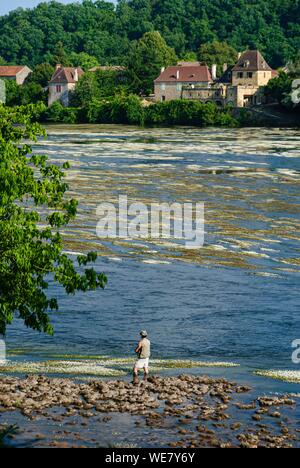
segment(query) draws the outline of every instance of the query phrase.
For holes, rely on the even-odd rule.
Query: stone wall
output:
[[[246,70],[242,72],[238,72],[234,71],[232,75],[232,84],[235,86],[257,86],[255,87],[262,86],[266,86],[268,83],[272,78],[272,72],[268,70],[262,71],[250,72]],[[240,77],[239,73],[243,73],[243,77]],[[252,73],[252,76],[248,75]]]
[[[48,98],[48,106],[51,106],[54,102],[59,101],[65,106],[67,107],[69,105],[70,91],[74,90],[75,88],[75,83],[67,84],[66,82],[65,84],[57,83],[58,84],[51,83],[48,88],[49,93]],[[57,86],[61,86],[61,91],[57,91]]]
[[[25,66],[22,71],[18,72],[16,76],[16,82],[18,85],[22,85],[28,76],[28,75],[32,73],[31,69],[29,67]]]
[[[162,101],[168,101],[182,98],[183,87],[187,85],[187,83],[177,82],[172,82],[170,83],[155,83],[155,101],[159,102]],[[193,84],[193,86],[198,87],[207,87],[209,83],[202,83],[201,82]]]

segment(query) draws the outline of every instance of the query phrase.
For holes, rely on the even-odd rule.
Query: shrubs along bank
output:
[[[239,125],[238,119],[233,116],[233,111],[230,107],[220,108],[213,103],[204,104],[197,101],[177,100],[152,104],[145,106],[137,96],[131,95],[126,97],[118,96],[110,99],[98,100],[93,100],[85,107],[80,108],[64,107],[59,103],[55,103],[49,108],[43,111],[40,115],[40,120],[45,123],[58,123],[73,124],[77,123],[124,124],[146,126],[174,125],[213,126],[235,127]]]

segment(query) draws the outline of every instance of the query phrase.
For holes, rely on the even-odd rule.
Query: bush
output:
[[[64,107],[58,100],[50,107],[44,111],[41,116],[41,121],[46,122],[60,123],[73,124],[78,122],[79,118],[79,109],[75,108],[68,107]]]
[[[231,110],[228,108],[218,108],[215,104],[211,103],[205,104],[198,101],[179,100],[169,101],[170,102],[157,103],[145,109],[145,123],[153,125],[183,125],[206,126],[215,125],[228,126],[232,127],[237,125],[237,121],[233,118]]]
[[[205,127],[210,125],[229,127],[233,127],[238,125],[232,114],[232,109],[228,108],[219,108],[213,103],[204,104],[198,101],[178,100],[156,103],[144,108],[138,96],[134,95],[118,95],[114,97],[100,100],[96,99],[92,99],[87,106],[81,108],[63,107],[59,101],[55,103],[43,113],[42,120],[49,122],[74,123],[78,122],[91,123],[111,124],[148,125],[189,125]]]
[[[112,98],[103,100],[92,100],[86,108],[84,120],[91,123],[138,124],[142,124],[144,117],[144,111],[139,98],[135,95],[131,95],[127,97],[124,95],[119,95]]]

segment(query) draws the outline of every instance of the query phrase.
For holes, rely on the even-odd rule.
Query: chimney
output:
[[[163,73],[165,71],[165,67],[162,67],[161,69],[161,73]]]
[[[56,64],[56,70],[60,69],[61,68],[61,64]]]
[[[225,73],[226,72],[228,68],[228,64],[226,63],[224,63],[223,66],[223,73]]]
[[[74,70],[74,81],[77,82],[78,80],[78,70],[76,67]]]
[[[242,54],[240,51],[238,54],[238,60],[241,58]]]
[[[217,66],[218,65],[214,64],[212,66],[212,79],[214,82],[217,78]]]
[[[177,80],[179,80],[180,75],[180,71],[178,69],[176,75]]]

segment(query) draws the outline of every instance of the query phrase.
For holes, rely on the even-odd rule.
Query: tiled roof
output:
[[[270,71],[272,70],[260,52],[256,50],[252,51],[248,51],[244,52],[239,59],[236,65],[234,66],[233,71]]]
[[[0,66],[0,76],[3,77],[13,77],[15,76],[26,67],[24,66]]]
[[[208,66],[198,66],[177,66],[169,67],[161,73],[161,74],[155,81],[156,83],[163,82],[184,82],[186,83],[209,82],[213,81]]]
[[[76,67],[60,67],[58,68],[57,68],[50,81],[50,83],[76,83],[77,81],[75,78],[76,71]],[[78,79],[84,74],[83,70],[79,67],[77,67],[78,77]]]

